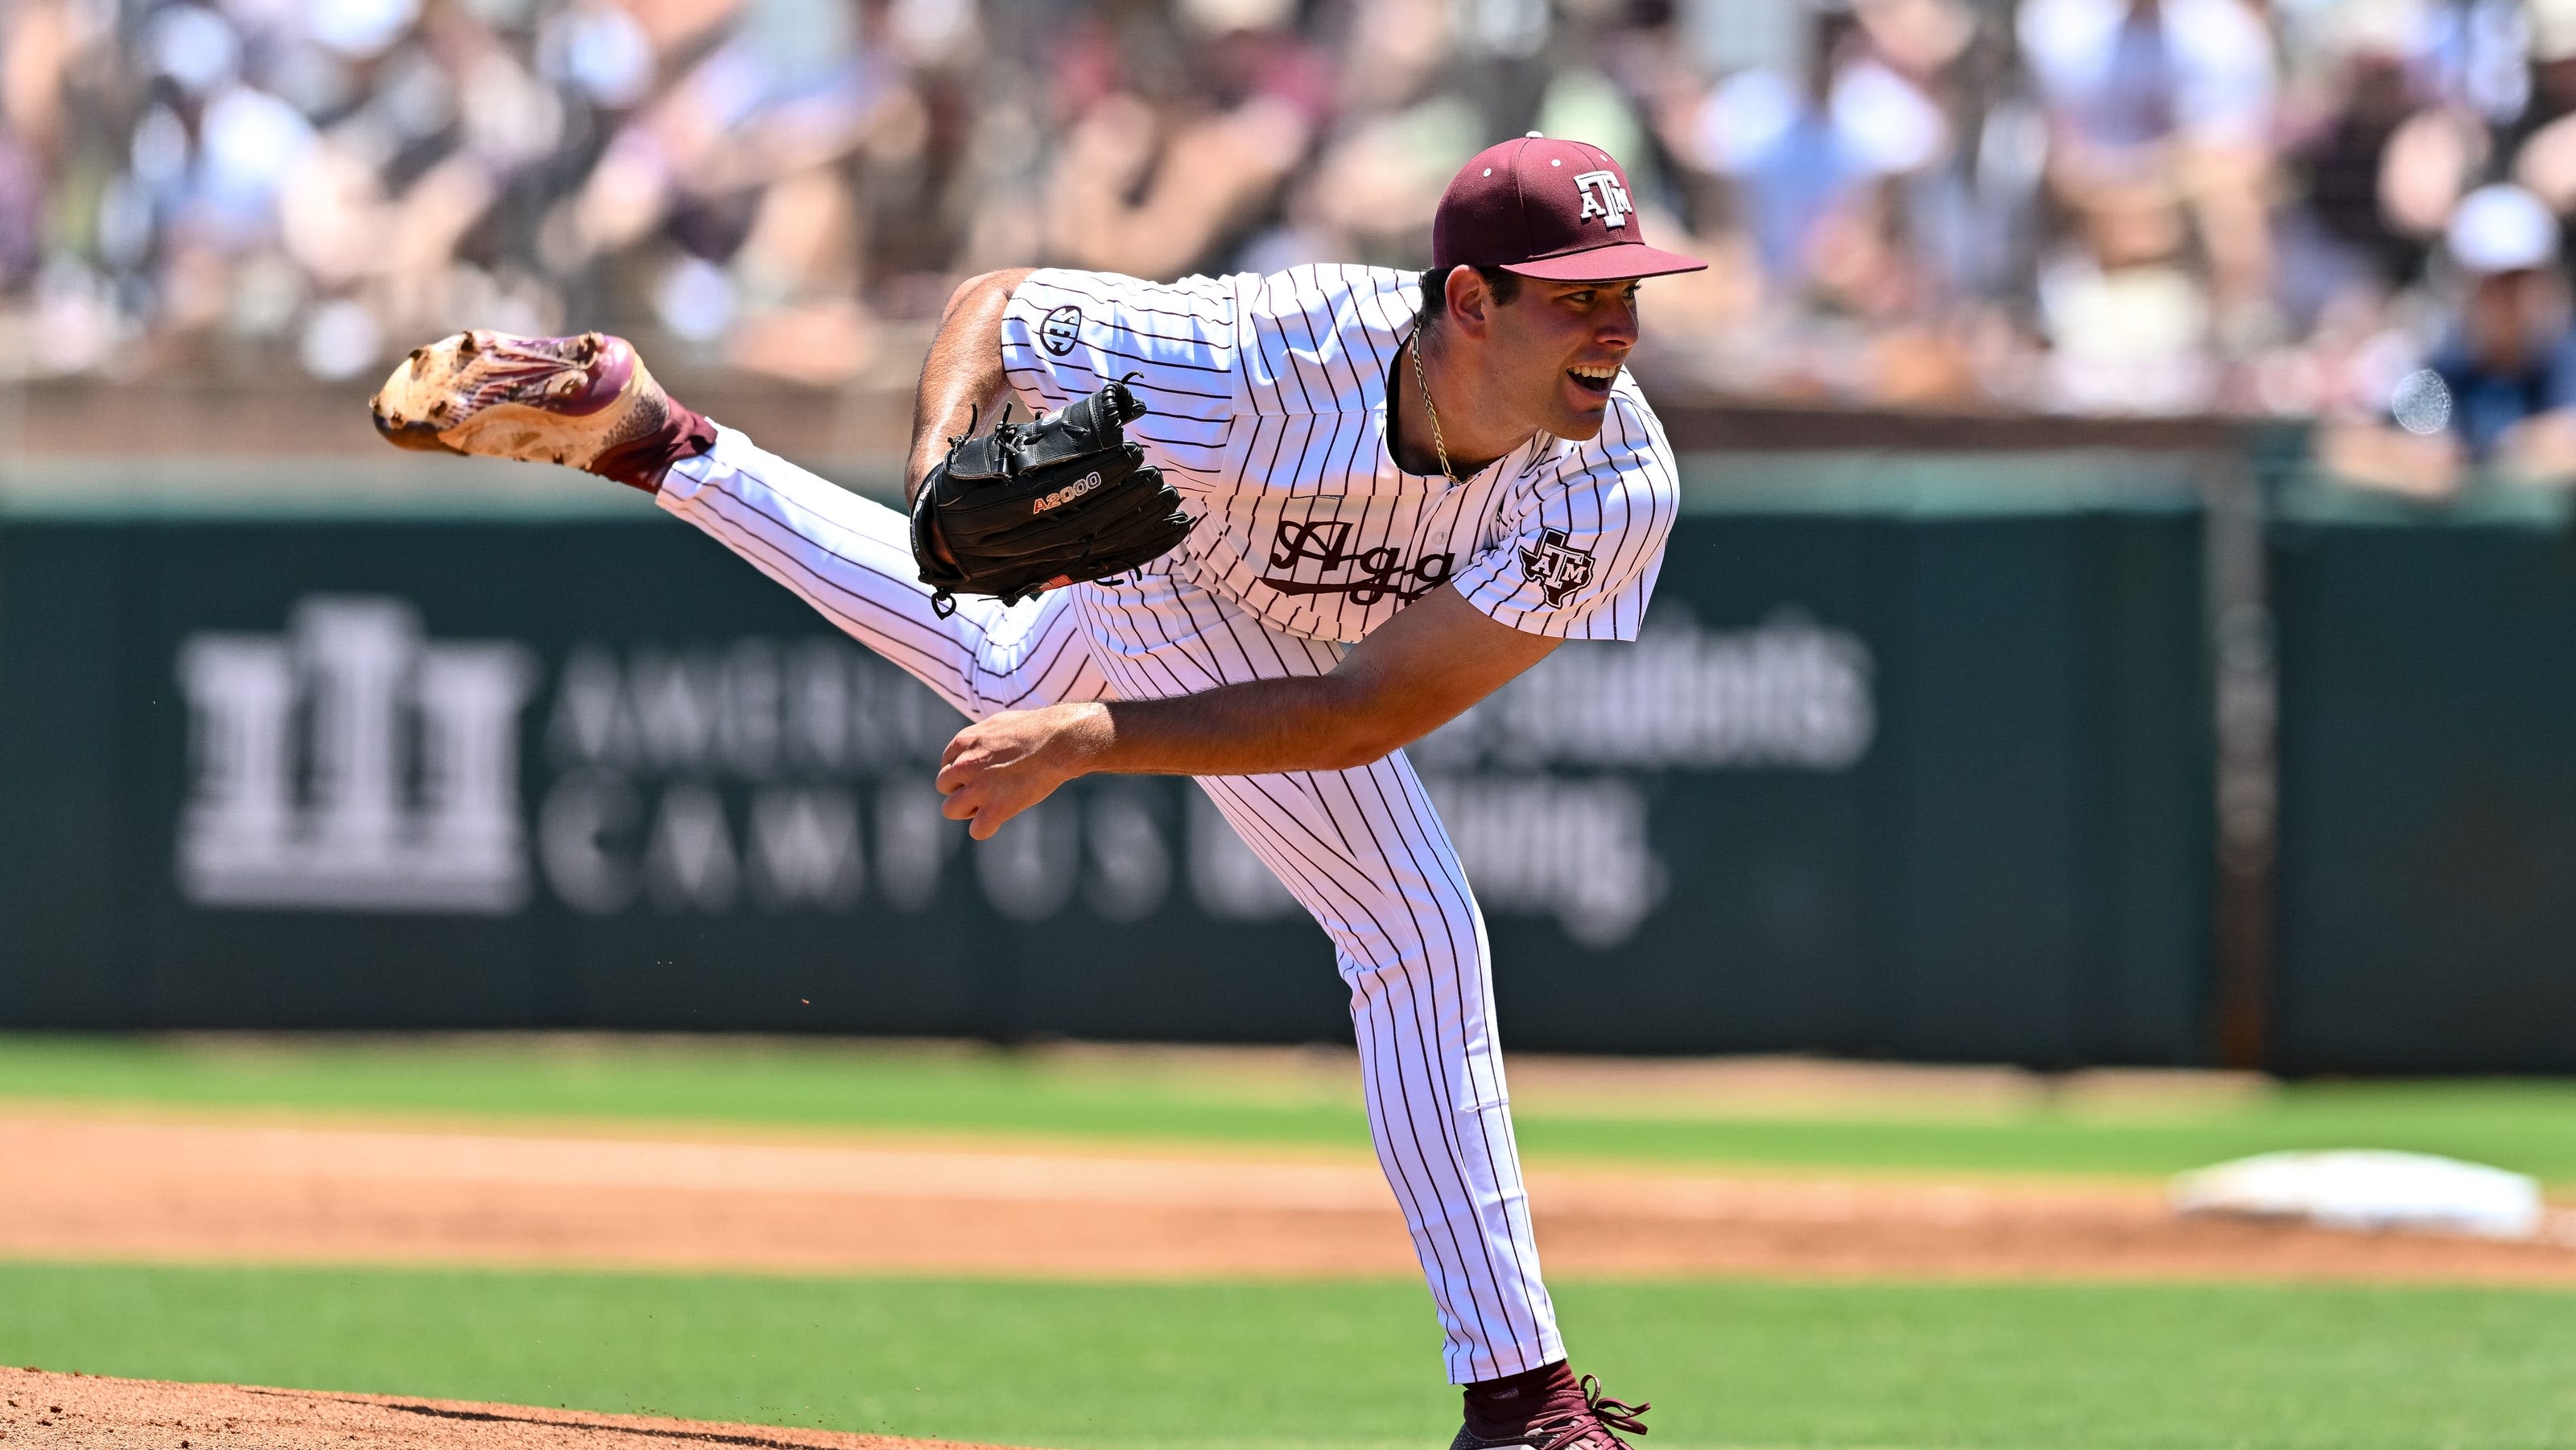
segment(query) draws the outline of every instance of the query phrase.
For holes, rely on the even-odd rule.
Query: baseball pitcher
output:
[[[1351,999],[1375,1147],[1428,1279],[1466,1416],[1452,1449],[1615,1450],[1643,1414],[1573,1375],[1540,1274],[1497,1046],[1484,924],[1452,845],[1402,750],[1573,639],[1635,639],[1677,507],[1672,450],[1623,363],[1637,338],[1637,281],[1706,265],[1646,244],[1619,164],[1599,148],[1530,134],[1470,159],[1441,199],[1428,272],[1332,265],[1159,284],[1107,273],[1017,269],[971,278],[953,294],[919,379],[905,515],[836,487],[669,399],[622,339],[465,333],[412,353],[372,402],[378,429],[401,446],[567,463],[642,488],[940,694],[972,721],[946,747],[937,787],[980,840],[1072,778],[1095,772],[1189,774],[1329,935]]]

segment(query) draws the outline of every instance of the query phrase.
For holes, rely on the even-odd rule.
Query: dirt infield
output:
[[[1410,1247],[1376,1167],[1364,1159],[938,1148],[834,1139],[651,1139],[347,1128],[15,1107],[0,1111],[0,1255],[190,1261],[434,1263],[814,1272],[897,1270],[1101,1277],[1411,1274]],[[2576,1243],[2513,1244],[2417,1235],[2357,1235],[2275,1224],[2176,1219],[2155,1184],[1972,1183],[1541,1170],[1530,1175],[1541,1244],[1554,1274],[1646,1276],[1686,1272],[2092,1278],[2244,1277],[2576,1284]]]
[[[661,1419],[526,1407],[218,1385],[178,1384],[0,1368],[0,1439],[12,1447],[130,1447],[139,1450],[346,1450],[352,1445],[417,1450],[687,1450],[691,1447],[774,1447],[778,1450],[996,1450],[989,1447],[861,1434]]]

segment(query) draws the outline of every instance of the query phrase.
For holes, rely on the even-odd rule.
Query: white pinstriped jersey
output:
[[[1265,276],[1193,277],[1165,285],[1107,273],[1040,269],[1012,294],[1002,329],[1003,367],[1024,404],[1043,412],[1123,376],[1151,411],[1126,430],[1203,518],[1160,569],[1231,599],[1279,631],[1314,639],[1356,641],[1410,601],[1449,581],[1479,610],[1518,630],[1568,639],[1635,639],[1678,504],[1670,445],[1632,378],[1619,375],[1601,434],[1582,444],[1542,434],[1460,483],[1401,471],[1387,447],[1389,370],[1416,315],[1418,276],[1388,268],[1312,264]]]

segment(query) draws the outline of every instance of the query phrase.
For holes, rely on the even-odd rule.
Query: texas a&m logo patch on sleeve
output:
[[[1560,606],[1592,579],[1595,563],[1592,552],[1569,547],[1567,534],[1561,529],[1548,528],[1543,530],[1536,545],[1519,550],[1526,578],[1540,587],[1550,606]]]

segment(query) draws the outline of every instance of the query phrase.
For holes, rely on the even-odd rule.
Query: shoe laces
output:
[[[544,341],[469,332],[469,344],[461,350],[476,359],[482,372],[471,391],[477,406],[508,399],[532,381],[542,379],[540,391],[549,396],[577,393],[588,380],[588,369],[598,356],[598,348],[584,333],[560,351],[544,347]]]
[[[1584,1401],[1582,1408],[1534,1425],[1531,1432],[1540,1437],[1535,1443],[1536,1450],[1573,1450],[1582,1445],[1586,1435],[1594,1429],[1645,1436],[1649,1432],[1641,1417],[1652,1409],[1650,1401],[1632,1405],[1604,1396],[1596,1376],[1585,1374],[1579,1382]],[[1611,1444],[1625,1445],[1613,1434]]]

